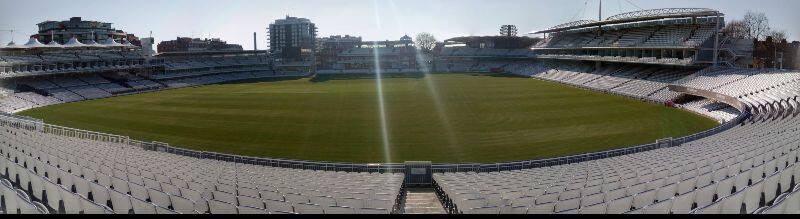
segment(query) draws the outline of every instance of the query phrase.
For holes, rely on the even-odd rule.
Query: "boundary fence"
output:
[[[418,166],[416,162],[400,163],[376,163],[372,164],[338,163],[285,159],[251,157],[193,150],[173,147],[165,143],[134,140],[126,136],[116,135],[90,131],[48,124],[38,119],[10,114],[1,113],[0,118],[0,125],[41,132],[47,134],[117,144],[141,149],[197,158],[263,166],[323,171],[366,172],[371,173],[406,173],[413,166]],[[739,125],[752,115],[745,109],[738,117],[709,130],[678,138],[662,139],[654,143],[635,146],[626,148],[555,158],[488,164],[475,163],[453,164],[444,164],[438,163],[424,165],[431,170],[425,171],[429,177],[434,173],[467,172],[492,172],[528,169],[570,164],[631,154],[663,148],[674,147],[719,133]],[[714,98],[722,97],[723,102],[739,107],[745,105],[736,99],[719,94],[705,95]],[[413,181],[430,182],[430,179],[421,178],[418,173]]]

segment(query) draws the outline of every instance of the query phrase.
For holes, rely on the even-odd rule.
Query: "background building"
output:
[[[334,72],[351,73],[373,73],[377,67],[376,64],[386,73],[406,73],[418,71],[417,60],[417,50],[411,37],[407,36],[403,36],[399,40],[373,41],[361,41],[360,37],[335,37],[326,39],[321,54],[316,58],[319,60],[326,60],[317,67],[320,72],[330,73]]]
[[[337,60],[338,54],[350,49],[355,48],[361,46],[362,42],[362,38],[348,35],[343,36],[339,35],[327,37],[317,39],[317,49],[316,56],[317,68],[324,69],[328,69],[332,68],[334,64]]]
[[[768,37],[763,41],[754,41],[753,60],[753,68],[767,68],[790,69],[800,69],[800,61],[798,61],[798,53],[800,49],[800,42],[796,41],[790,43],[785,40],[779,41],[774,40],[772,37]]]
[[[126,40],[137,46],[141,46],[141,42],[135,35],[126,33],[126,32],[112,28],[112,23],[96,21],[85,21],[80,17],[73,17],[66,21],[47,21],[37,24],[38,28],[38,33],[31,36],[46,44],[54,40],[60,44],[66,43],[70,38],[75,37],[82,43],[87,43],[92,40],[96,42],[100,42],[104,41],[108,38],[112,38],[116,41],[120,42]]]
[[[524,37],[512,36],[468,36],[466,37],[457,37],[445,40],[445,44],[457,44],[472,48],[502,49],[522,49],[531,47],[543,39],[537,38]]]
[[[284,19],[280,19],[269,25],[269,35],[270,53],[276,58],[288,60],[305,60],[312,59],[316,50],[317,27],[308,19],[304,18],[290,17],[288,16]]]
[[[242,51],[243,49],[241,45],[233,44],[229,44],[225,41],[218,38],[207,39],[193,38],[183,37],[179,37],[175,40],[165,41],[160,42],[157,47],[158,53],[173,52],[189,52],[212,51]]]
[[[155,55],[156,52],[153,49],[154,42],[154,38],[152,37],[141,38],[142,50],[145,54],[150,55],[150,56]]]

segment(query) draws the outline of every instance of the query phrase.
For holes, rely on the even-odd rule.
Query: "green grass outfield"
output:
[[[134,139],[159,141],[190,149],[253,156],[339,162],[398,162],[420,160],[438,162],[490,162],[538,159],[600,151],[653,142],[659,138],[684,136],[717,126],[714,121],[688,112],[618,96],[598,93],[533,79],[462,74],[440,74],[427,77],[383,79],[390,146],[387,152],[382,143],[378,101],[375,79],[324,80],[294,79],[280,81],[211,85],[58,105],[27,111],[20,114],[43,119],[47,122],[65,126],[129,136]],[[440,103],[436,104],[431,90],[437,91]]]

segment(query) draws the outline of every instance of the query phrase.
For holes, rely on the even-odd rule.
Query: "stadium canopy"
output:
[[[93,40],[89,40],[91,41],[88,41],[85,45],[89,47],[102,48],[106,46],[101,44],[100,44]]]
[[[586,25],[597,23],[599,22],[595,20],[577,20],[579,21],[574,21],[558,25],[550,28],[551,29],[559,29],[572,27]]]
[[[101,43],[101,44],[107,47],[124,47],[124,45],[117,42],[112,38],[110,37]]]
[[[545,30],[530,33],[534,34],[551,33],[583,28],[617,24],[655,20],[673,18],[701,17],[724,16],[721,12],[712,9],[702,8],[665,8],[661,9],[654,9],[637,11],[624,13],[612,16],[602,21],[584,20],[574,21],[554,26],[546,30]]]
[[[28,42],[24,44],[24,47],[31,48],[37,48],[46,47],[46,45],[38,41],[38,39],[31,37]]]
[[[12,41],[10,42],[4,47],[1,48],[5,49],[23,49],[28,48],[23,45],[18,45]]]
[[[46,46],[54,48],[60,48],[64,46],[60,44],[54,40],[52,40],[47,44],[46,45]]]
[[[123,41],[122,45],[125,47],[136,47],[136,46],[132,44],[127,40],[122,39],[124,40]]]
[[[72,37],[67,43],[63,44],[64,47],[86,47],[86,45],[78,41],[76,37]]]

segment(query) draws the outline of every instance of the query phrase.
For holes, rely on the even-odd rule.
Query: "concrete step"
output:
[[[444,209],[436,195],[433,189],[427,188],[409,188],[407,192],[405,203],[405,214],[444,214],[446,213]]]

